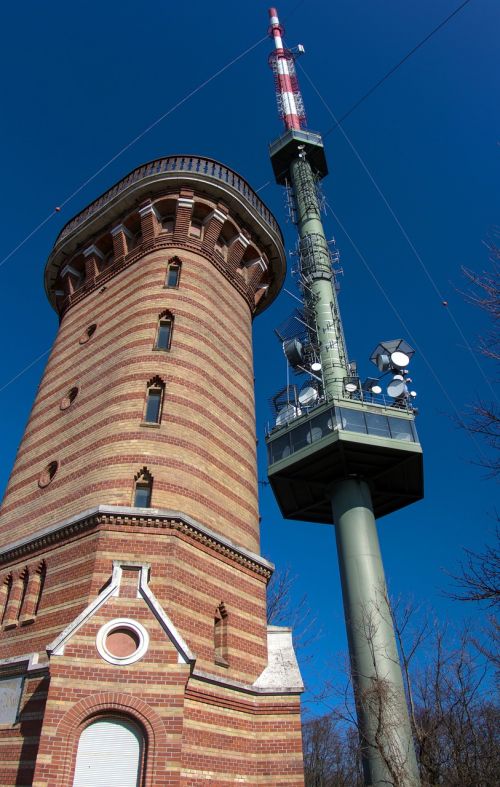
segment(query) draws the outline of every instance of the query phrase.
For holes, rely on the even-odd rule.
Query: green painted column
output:
[[[308,285],[304,289],[304,301],[314,311],[318,333],[324,387],[326,396],[330,398],[339,398],[343,396],[343,378],[347,376],[347,361],[345,343],[335,289],[328,247],[321,219],[321,214],[317,196],[315,179],[310,165],[303,152],[291,162],[290,173],[296,202],[298,226],[301,245],[301,272]]]
[[[389,606],[385,578],[370,491],[366,481],[354,478],[337,482],[329,489],[335,529],[354,691],[362,749],[365,784],[374,786],[418,787],[420,782],[391,614]]]

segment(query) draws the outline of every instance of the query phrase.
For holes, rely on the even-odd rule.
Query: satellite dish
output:
[[[378,369],[382,373],[386,371],[390,368],[390,359],[388,354],[382,353],[376,356],[376,364]]]
[[[345,389],[348,393],[352,393],[356,392],[359,388],[359,378],[355,377],[348,378],[344,378],[344,385]]]
[[[403,395],[407,392],[407,388],[403,378],[399,375],[395,375],[388,387],[387,390],[388,395],[392,397],[397,399]]]
[[[283,349],[286,357],[291,366],[295,367],[303,363],[303,347],[301,342],[297,338],[293,338],[283,343]]]
[[[380,394],[382,393],[382,389],[380,385],[376,384],[371,387],[371,393],[376,394]]]
[[[281,408],[277,415],[276,420],[276,426],[280,426],[285,424],[302,414],[300,408],[296,407],[292,404],[288,404]]]
[[[405,368],[409,363],[410,359],[408,355],[403,352],[398,350],[392,353],[390,358],[392,363],[395,367],[401,368]]]
[[[410,391],[410,395],[412,398],[416,398],[417,394],[417,392],[413,390]]]
[[[311,370],[317,372],[321,370],[322,366],[320,362],[318,361],[316,361],[311,364]]]
[[[312,386],[307,386],[302,389],[299,395],[298,399],[300,404],[304,406],[308,406],[313,404],[318,398],[318,391]]]

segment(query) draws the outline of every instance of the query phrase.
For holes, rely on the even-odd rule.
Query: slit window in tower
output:
[[[170,288],[178,288],[179,284],[181,264],[177,262],[173,262],[168,265],[166,278],[165,283],[165,287]]]
[[[151,494],[152,490],[151,485],[151,481],[141,477],[136,483],[134,491],[134,507],[149,508],[151,503]]]
[[[224,604],[222,602],[216,609],[214,620],[214,647],[215,663],[221,666],[228,666],[228,614]]]
[[[158,328],[155,349],[165,351],[170,350],[173,322],[173,318],[165,316],[159,319]]]
[[[159,424],[161,420],[161,416],[163,393],[162,387],[149,386],[147,391],[146,404],[144,419],[145,423]]]

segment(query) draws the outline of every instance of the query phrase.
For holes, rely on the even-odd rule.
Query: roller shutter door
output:
[[[118,719],[103,719],[90,724],[82,733],[79,742],[73,787],[139,787],[143,742],[143,737],[138,727],[133,723]]]

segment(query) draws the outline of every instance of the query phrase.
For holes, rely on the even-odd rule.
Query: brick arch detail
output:
[[[60,773],[60,781],[54,782],[54,787],[66,787],[72,783],[76,762],[76,757],[80,736],[85,727],[100,717],[116,714],[128,717],[139,725],[144,732],[146,765],[142,787],[153,787],[158,776],[157,769],[157,762],[160,753],[165,751],[167,740],[164,724],[157,712],[141,699],[124,693],[114,692],[103,692],[83,698],[67,712],[59,722],[55,736],[56,741],[61,741],[64,749],[64,766]]]

